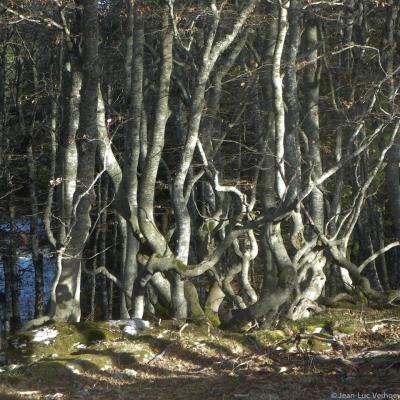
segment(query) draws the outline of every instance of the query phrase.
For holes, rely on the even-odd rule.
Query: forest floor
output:
[[[7,348],[0,353],[4,365],[0,367],[0,399],[43,399],[47,400],[56,399],[130,399],[222,400],[245,399],[339,399],[343,398],[370,399],[400,399],[400,314],[398,309],[378,310],[359,307],[351,309],[341,308],[330,309],[308,320],[286,323],[276,330],[257,330],[244,333],[224,332],[211,327],[167,321],[155,324],[133,337],[128,337],[119,328],[111,327],[106,323],[50,324],[46,328],[58,332],[57,337],[44,343],[33,342],[33,333],[22,333],[9,338]]]

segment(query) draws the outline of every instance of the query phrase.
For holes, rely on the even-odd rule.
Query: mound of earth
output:
[[[77,324],[53,323],[8,337],[7,347],[0,355],[0,399],[7,399],[138,399],[152,400],[165,398],[210,400],[223,399],[305,399],[356,398],[400,398],[400,321],[397,310],[356,309],[330,309],[308,320],[282,323],[274,330],[251,329],[247,332],[232,332],[222,331],[207,325],[197,325],[174,321],[163,321],[159,324],[151,325],[137,321],[86,322]]]

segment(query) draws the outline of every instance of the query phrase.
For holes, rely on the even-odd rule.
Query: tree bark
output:
[[[68,234],[67,232],[61,275],[56,290],[56,297],[57,309],[54,317],[58,320],[67,321],[79,321],[81,316],[80,303],[81,259],[84,246],[87,240],[91,223],[89,214],[91,207],[93,192],[95,164],[95,156],[97,144],[97,114],[98,92],[98,29],[97,2],[93,0],[82,0],[83,11],[82,20],[82,85],[79,109],[79,127],[76,135],[78,168],[76,177],[77,183],[73,198],[72,208],[67,218],[71,221]]]
[[[314,180],[319,179],[322,174],[322,167],[320,151],[319,124],[319,81],[320,77],[317,58],[318,56],[318,29],[316,20],[312,18],[308,18],[306,22],[304,37],[304,43],[306,54],[306,59],[308,63],[304,71],[304,88],[305,92],[304,107],[304,129],[308,138],[309,152],[309,165],[312,171],[311,175]],[[324,201],[323,194],[320,187],[315,187],[311,194],[311,215],[316,225],[320,230],[324,230]]]

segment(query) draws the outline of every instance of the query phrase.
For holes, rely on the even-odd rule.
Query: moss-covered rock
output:
[[[68,363],[57,361],[39,361],[41,362],[34,363],[28,366],[23,366],[1,374],[1,382],[5,383],[9,383],[13,385],[17,385],[21,384],[26,385],[48,385],[57,381],[60,380],[64,383],[69,381],[73,382],[74,376],[73,368],[67,368]]]
[[[6,358],[12,362],[24,361],[28,358],[37,359],[48,357],[54,354],[67,354],[74,351],[79,345],[88,346],[99,341],[114,340],[121,338],[121,334],[120,330],[113,329],[105,322],[85,322],[81,323],[48,323],[45,328],[39,328],[32,331],[21,332],[11,336],[8,340],[8,347],[6,351]],[[41,341],[35,341],[35,336],[42,329],[58,332],[55,337]]]
[[[331,317],[317,316],[313,316],[313,317],[301,320],[291,321],[285,321],[286,326],[295,333],[306,333],[311,334],[324,328],[332,323]]]
[[[332,349],[331,348],[331,344],[326,342],[321,341],[315,338],[311,338],[306,341],[305,341],[307,349],[315,352],[320,352],[324,351]],[[301,343],[300,346],[302,345]]]
[[[57,336],[52,338],[48,344],[33,341],[35,330],[18,334],[9,339],[8,355],[12,354],[14,358],[1,366],[0,379],[0,392],[5,388],[16,391],[27,391],[36,390],[41,399],[48,388],[63,387],[59,390],[67,393],[75,391],[80,395],[82,387],[106,386],[116,384],[119,390],[123,385],[136,386],[131,385],[132,381],[139,382],[159,376],[164,379],[172,374],[185,374],[189,371],[195,372],[210,367],[228,373],[237,367],[237,360],[243,358],[248,368],[261,372],[274,370],[275,358],[282,356],[285,363],[289,353],[302,349],[307,352],[324,352],[331,349],[332,332],[350,333],[364,328],[363,317],[369,320],[393,316],[393,310],[376,312],[370,309],[361,311],[329,309],[325,312],[303,321],[283,321],[277,329],[264,329],[246,332],[221,331],[208,323],[187,323],[176,320],[155,321],[152,327],[131,337],[123,335],[121,331],[124,321],[115,321],[108,323],[96,323],[68,324],[50,323],[45,326],[50,330],[58,330]],[[352,351],[351,342],[358,338],[350,336],[342,339],[349,347],[349,355]],[[262,364],[258,364],[261,357],[251,357],[255,354],[262,355]],[[294,356],[293,363],[300,360]],[[270,353],[272,358],[263,357]],[[300,340],[297,334],[303,332]],[[279,351],[265,351],[271,349]]]

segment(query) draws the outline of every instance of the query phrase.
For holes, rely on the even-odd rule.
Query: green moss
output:
[[[83,352],[79,354],[74,353],[69,357],[65,358],[65,361],[74,364],[81,365],[82,369],[89,370],[95,370],[102,369],[108,365],[114,365],[113,359],[111,355],[106,353],[98,353],[98,354]]]
[[[328,343],[312,338],[306,341],[308,349],[318,352],[329,350],[331,347],[330,343]]]
[[[135,363],[136,363],[136,359],[132,354],[126,353],[117,353],[118,355],[118,366],[123,368],[126,367],[130,366]]]
[[[166,307],[159,303],[155,303],[154,307],[156,311],[156,315],[164,319],[164,318],[168,319],[171,318],[171,314],[167,307]]]
[[[339,309],[347,309],[345,310],[354,309],[359,309],[359,305],[357,304],[355,304],[345,300],[340,300],[342,301],[338,301],[329,306],[330,308]]]
[[[17,385],[21,382],[25,382],[27,378],[26,374],[22,368],[17,368],[19,369],[11,370],[13,371],[3,372],[0,376],[0,382],[9,383],[13,385]]]
[[[94,322],[85,322],[83,323],[77,324],[76,328],[84,337],[84,343],[88,345],[96,341],[102,340],[106,340],[110,336],[108,334],[110,330],[109,326],[104,323]]]
[[[120,347],[117,345],[110,348],[109,346],[101,346],[97,349],[84,349],[74,353],[70,357],[66,357],[63,361],[78,365],[86,370],[101,370],[107,367],[115,366],[119,368],[124,368],[137,363],[136,351],[132,349],[126,352],[127,346]]]
[[[283,340],[287,338],[287,336],[283,330],[262,330],[257,332],[256,331],[255,335],[258,339],[267,342],[275,342],[281,340]]]
[[[11,336],[7,339],[8,344],[6,352],[7,359],[14,363],[19,363],[24,361],[33,353],[34,349],[34,344],[32,343],[33,333],[31,332],[24,332],[16,334]]]
[[[206,306],[204,311],[207,318],[214,327],[216,327],[220,326],[221,322],[219,318],[218,313],[214,312],[211,308],[207,307]]]
[[[208,220],[207,220],[201,225],[200,230],[204,232],[205,233],[209,233],[213,231],[217,226],[218,225],[218,221],[217,221],[210,219]]]
[[[258,344],[258,340],[256,335],[254,334],[244,335],[243,333],[230,331],[229,332],[225,331],[222,335],[222,340],[227,346],[231,346],[234,344],[238,344],[244,348],[249,346],[252,343],[256,342],[256,344]]]
[[[14,338],[20,340],[21,342],[25,341],[30,340],[32,339],[34,335],[33,332],[29,331],[25,332],[21,332],[14,335],[10,337],[10,340],[13,340]]]
[[[361,325],[358,323],[349,323],[338,326],[337,329],[338,331],[347,334],[352,334],[356,332],[360,329],[361,329]]]
[[[195,303],[191,303],[190,311],[191,313],[191,318],[195,321],[201,321],[205,320],[205,315],[202,309],[199,305]]]
[[[179,260],[175,260],[175,263],[176,267],[179,271],[186,272],[191,269],[185,264]]]
[[[119,330],[112,331],[109,325],[105,322],[83,322],[81,323],[52,323],[47,325],[47,327],[59,331],[58,335],[48,344],[41,342],[32,342],[34,332],[22,332],[10,337],[8,341],[9,345],[7,351],[7,358],[12,362],[19,362],[28,358],[39,359],[48,357],[53,354],[64,355],[76,350],[76,344],[82,344],[89,346],[99,341],[111,341],[119,339],[122,335]]]
[[[291,320],[284,321],[284,325],[286,326],[295,333],[314,333],[317,328],[323,328],[328,334],[333,335],[335,331],[349,334],[355,333],[356,331],[364,329],[361,323],[353,310],[334,309],[330,308],[324,312],[313,316],[314,317],[296,321],[289,321]],[[360,308],[360,313],[367,310],[361,311]]]
[[[63,382],[68,381],[74,381],[74,373],[63,363],[55,361],[43,361],[27,367],[21,367],[12,371],[2,374],[2,381],[15,385],[33,386],[50,385],[58,381],[62,380]]]
[[[314,333],[316,329],[321,328],[326,328],[334,325],[335,321],[332,314],[328,313],[317,314],[309,318],[294,321],[288,320],[284,321],[285,326],[295,333],[310,333],[308,334]]]

